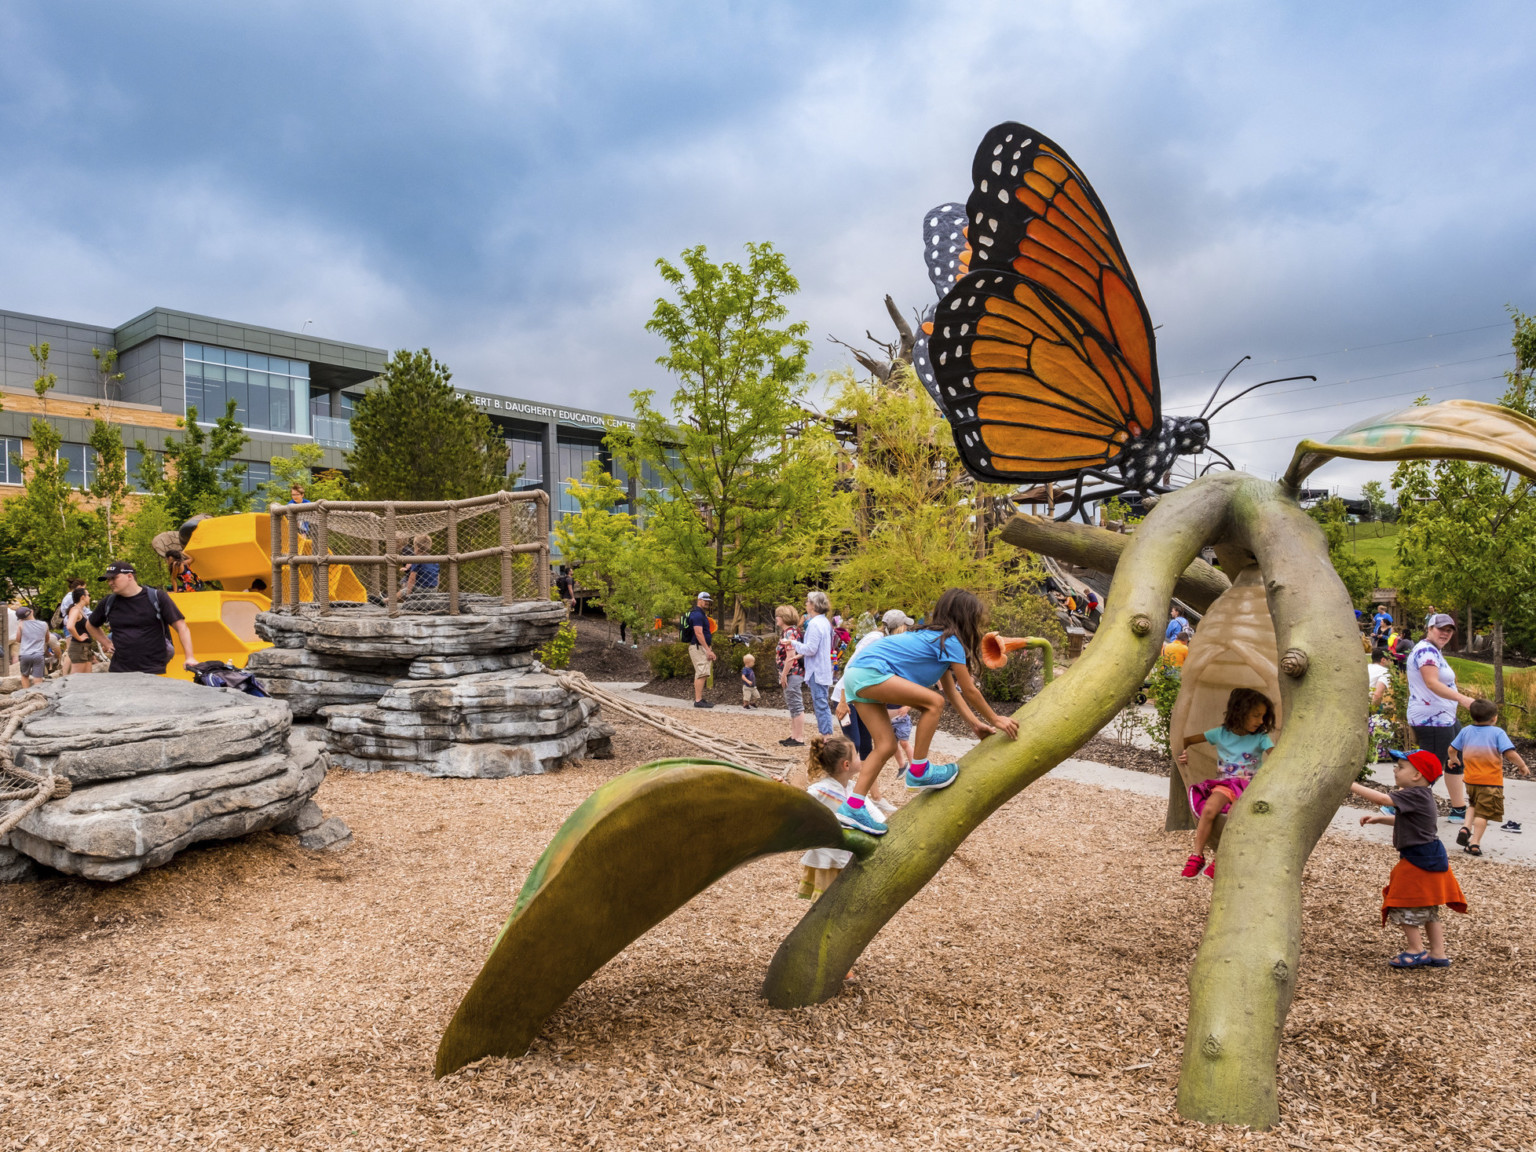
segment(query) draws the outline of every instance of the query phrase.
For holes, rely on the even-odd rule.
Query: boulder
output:
[[[484,597],[465,597],[461,615],[432,614],[430,605],[412,605],[412,610],[391,618],[383,608],[372,605],[336,604],[330,612],[262,613],[256,617],[256,633],[281,648],[305,648],[310,651],[355,661],[370,660],[412,661],[422,658],[449,658],[533,651],[553,639],[566,614],[560,602],[531,600],[503,606]]]
[[[76,785],[226,763],[279,752],[287,741],[292,722],[291,712],[283,702],[203,687],[189,682],[138,673],[73,676],[52,680],[34,690],[54,705],[26,719],[11,746],[18,767],[67,776]]]
[[[11,847],[8,836],[0,836],[0,883],[13,883],[32,879],[37,873],[37,865],[32,859]]]
[[[432,776],[499,777],[555,771],[570,759],[611,753],[612,728],[595,720],[596,706],[562,688],[537,662],[535,651],[553,637],[565,617],[559,602],[527,601],[506,607],[490,597],[464,596],[461,615],[431,614],[427,596],[396,617],[373,605],[337,605],[329,612],[263,613],[257,619],[257,631],[277,647],[253,654],[247,665],[273,695],[288,702],[297,717],[324,717],[332,765],[360,771],[401,770]]]
[[[298,838],[300,846],[311,851],[326,850],[339,851],[352,843],[352,834],[350,828],[337,816],[325,820],[313,828],[301,833]]]
[[[329,766],[324,745],[309,732],[295,732],[286,704],[164,678],[133,674],[69,677],[40,689],[53,706],[26,718],[14,741],[18,761],[67,775],[75,785],[70,794],[30,812],[9,835],[10,847],[59,871],[112,882],[163,864],[193,842],[234,837],[276,826],[306,811]]]
[[[568,760],[583,757],[592,734],[587,722],[597,706],[563,689],[553,677],[535,666],[533,670],[474,674],[440,681],[402,680],[372,705],[325,708],[328,742],[336,766],[363,771],[394,769],[432,776],[497,778],[555,771]]]

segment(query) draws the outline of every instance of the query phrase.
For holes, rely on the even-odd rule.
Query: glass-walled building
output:
[[[251,439],[241,454],[247,491],[255,491],[271,478],[270,459],[288,453],[296,443],[317,443],[324,449],[322,467],[344,468],[344,452],[352,447],[350,420],[356,399],[384,367],[388,353],[380,349],[155,307],[117,329],[0,310],[0,390],[5,396],[0,418],[0,500],[13,493],[22,480],[15,458],[30,455],[30,419],[44,413],[64,437],[59,456],[69,462],[69,482],[85,486],[94,476],[95,457],[87,442],[98,414],[121,427],[131,482],[143,457],[136,444],[158,453],[180,422],[194,415],[199,424],[211,425],[230,405]],[[39,369],[28,348],[49,344],[47,370],[59,377],[56,387],[40,402],[31,387]],[[104,373],[94,352],[117,351],[116,372]]]
[[[96,464],[88,443],[94,418],[100,415],[121,427],[131,482],[144,458],[136,443],[155,453],[188,417],[209,427],[230,405],[251,439],[241,454],[247,491],[255,491],[271,478],[270,459],[290,452],[295,443],[314,443],[325,449],[321,467],[345,469],[345,452],[352,448],[351,420],[359,397],[386,365],[387,353],[381,349],[157,308],[115,329],[0,310],[0,386],[5,406],[0,413],[0,500],[15,494],[22,478],[15,458],[30,455],[30,420],[44,412],[31,386],[38,370],[27,346],[50,343],[49,370],[58,375],[58,385],[46,399],[46,415],[64,437],[59,455],[68,461],[71,484],[89,485]],[[553,518],[577,510],[568,488],[594,459],[626,485],[631,509],[640,493],[635,478],[625,476],[602,445],[610,421],[633,427],[633,418],[471,390],[460,390],[488,416],[508,443],[511,487],[548,492]],[[116,349],[118,378],[103,374],[93,353]],[[638,483],[657,488],[656,478],[646,474]]]

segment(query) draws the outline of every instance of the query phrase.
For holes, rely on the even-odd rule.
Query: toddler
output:
[[[1271,701],[1257,690],[1238,688],[1230,693],[1222,725],[1202,733],[1186,736],[1178,758],[1179,765],[1187,764],[1189,746],[1209,742],[1217,753],[1219,775],[1190,787],[1189,798],[1192,809],[1200,817],[1194,838],[1194,849],[1180,873],[1186,878],[1194,878],[1203,868],[1207,877],[1214,878],[1215,866],[1214,853],[1208,867],[1205,863],[1205,852],[1216,817],[1227,810],[1246,788],[1261,765],[1265,753],[1275,746],[1269,734],[1274,729],[1275,715]]]
[[[845,737],[835,736],[826,737],[816,734],[809,740],[807,770],[810,781],[808,792],[824,805],[836,811],[846,799],[848,785],[853,778],[855,770],[853,745]],[[802,877],[798,894],[801,899],[817,900],[851,859],[851,852],[842,849],[817,848],[806,852],[802,859]]]
[[[1393,968],[1448,967],[1451,962],[1446,953],[1439,906],[1444,905],[1464,915],[1467,911],[1466,900],[1449,866],[1447,854],[1436,833],[1438,813],[1431,785],[1443,775],[1440,761],[1433,753],[1421,750],[1408,754],[1390,749],[1397,789],[1389,794],[1352,783],[1352,793],[1375,804],[1391,806],[1392,815],[1371,814],[1360,817],[1362,826],[1376,823],[1393,825],[1393,843],[1401,855],[1383,892],[1382,925],[1391,922],[1402,928],[1407,948],[1388,962]],[[1427,932],[1430,950],[1423,950],[1423,935]]]
[[[1475,698],[1469,707],[1472,725],[1461,728],[1450,744],[1448,759],[1453,772],[1459,763],[1463,765],[1469,819],[1457,834],[1457,842],[1469,856],[1482,856],[1480,842],[1489,822],[1504,820],[1503,764],[1510,761],[1522,776],[1530,777],[1530,771],[1504,730],[1496,724],[1497,708],[1492,701]]]
[[[760,698],[760,692],[756,684],[755,669],[755,658],[751,653],[744,656],[741,676],[742,686],[743,708],[755,709]]]

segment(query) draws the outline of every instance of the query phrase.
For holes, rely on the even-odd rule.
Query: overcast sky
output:
[[[826,337],[886,333],[885,292],[912,310],[935,299],[923,272],[920,223],[925,208],[968,193],[970,156],[989,125],[1018,119],[1056,138],[1086,171],[1116,222],[1158,330],[1165,411],[1188,414],[1239,355],[1254,356],[1235,381],[1315,372],[1320,387],[1255,393],[1223,412],[1213,441],[1256,473],[1282,470],[1295,441],[1413,401],[1413,396],[1495,398],[1510,362],[1506,304],[1536,312],[1536,6],[1526,3],[935,2],[526,4],[510,0],[194,3],[0,1],[0,308],[114,325],[157,305],[322,335],[387,348],[430,346],[469,388],[623,412],[633,388],[671,389],[645,325],[661,287],[653,261],[703,242],[716,259],[739,257],[744,242],[770,240],[786,253],[803,288],[792,310],[812,328],[819,372],[847,359]],[[1350,491],[1391,470],[1336,462],[1315,479]]]

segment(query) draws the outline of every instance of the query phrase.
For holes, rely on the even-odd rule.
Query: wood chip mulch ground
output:
[[[527,872],[562,819],[596,786],[634,764],[688,751],[621,721],[613,761],[584,763],[556,775],[481,782],[333,772],[317,799],[353,827],[355,846],[340,854],[311,854],[270,833],[186,852],[164,867],[113,887],[61,877],[0,889],[0,1149],[468,1149],[1226,1149],[1532,1148],[1536,1143],[1532,872],[1483,862],[1456,863],[1473,911],[1448,926],[1454,968],[1396,973],[1384,966],[1400,937],[1379,927],[1378,896],[1394,857],[1387,847],[1326,838],[1307,867],[1301,974],[1280,1057],[1281,1127],[1263,1134],[1182,1123],[1172,1109],[1187,1000],[1185,982],[1210,896],[1209,882],[1179,878],[1188,836],[1162,833],[1163,801],[1044,779],[998,811],[872,944],[849,991],[820,1007],[776,1012],[757,996],[768,958],[802,913],[793,857],[767,858],[733,873],[624,952],[572,998],[521,1060],[489,1059],[438,1082],[430,1074],[437,1037],[478,969]],[[696,722],[764,743],[782,731],[782,718],[701,713]]]

